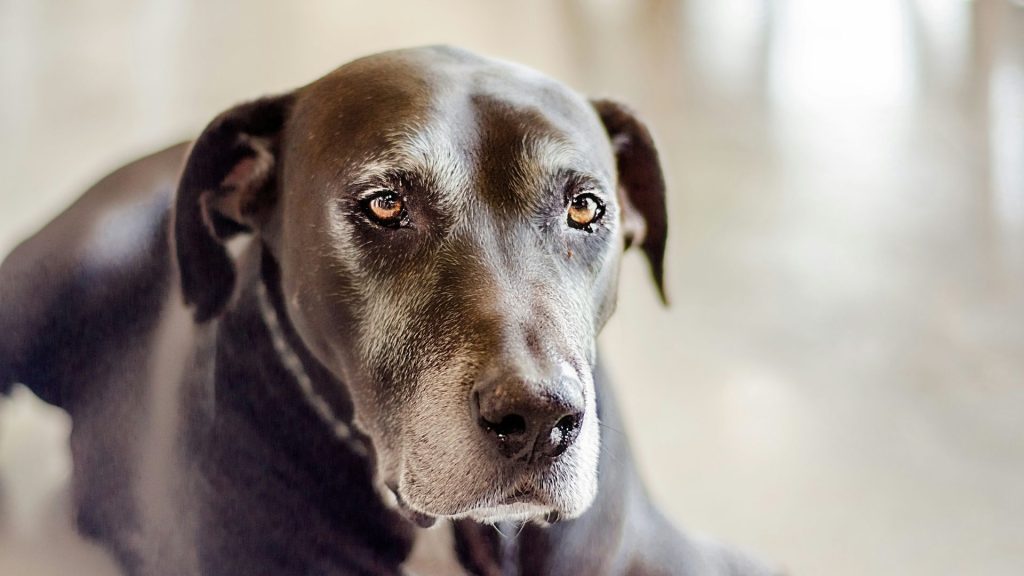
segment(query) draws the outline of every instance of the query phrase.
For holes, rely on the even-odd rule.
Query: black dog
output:
[[[766,574],[770,571],[721,547],[680,535],[649,503],[622,435],[601,435],[599,420],[618,428],[614,401],[597,365],[596,336],[614,309],[620,252],[635,243],[644,251],[660,290],[667,229],[663,180],[654,144],[644,125],[619,103],[587,100],[537,72],[446,47],[391,52],[358,60],[295,92],[237,106],[215,119],[195,142],[166,150],[116,171],[9,256],[0,271],[0,388],[22,381],[43,399],[66,409],[72,416],[73,488],[80,530],[110,547],[129,574],[396,574],[424,569],[481,574]]]

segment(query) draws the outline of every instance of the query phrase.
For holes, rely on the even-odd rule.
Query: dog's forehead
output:
[[[293,121],[293,133],[309,135],[298,139],[304,157],[317,160],[315,170],[336,175],[349,182],[369,178],[379,170],[413,170],[463,188],[471,182],[489,188],[561,171],[583,172],[599,180],[610,181],[614,171],[611,149],[596,113],[584,98],[556,81],[530,69],[449,48],[422,48],[386,53],[356,60],[302,90]]]

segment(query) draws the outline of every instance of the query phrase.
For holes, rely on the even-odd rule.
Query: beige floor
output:
[[[403,45],[448,42],[533,65],[589,93],[619,96],[646,114],[658,135],[671,188],[670,310],[659,309],[638,257],[629,258],[618,315],[604,335],[604,351],[618,380],[631,434],[654,495],[679,523],[721,536],[787,564],[796,575],[1024,575],[1024,5],[1008,1],[912,0],[667,1],[390,2],[121,1],[0,0],[0,255],[107,170],[145,151],[197,132],[208,118],[235,101],[301,84],[357,55]],[[74,537],[67,519],[67,424],[57,412],[21,393],[0,405],[0,574],[112,574],[110,560]]]

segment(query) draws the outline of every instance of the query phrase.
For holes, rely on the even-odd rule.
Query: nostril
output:
[[[580,425],[580,414],[573,414],[564,416],[558,420],[551,429],[550,435],[545,452],[551,457],[557,457],[564,453],[575,440],[578,434]]]
[[[524,418],[517,414],[511,414],[503,417],[499,422],[495,423],[489,421],[481,416],[478,421],[481,427],[500,436],[515,436],[524,434],[526,431],[526,422]]]
[[[578,425],[578,415],[568,415],[563,417],[556,423],[555,427],[561,432],[563,436],[568,436]]]

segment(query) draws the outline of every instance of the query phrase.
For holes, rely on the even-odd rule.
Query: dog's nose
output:
[[[472,409],[478,425],[496,444],[499,452],[507,458],[529,462],[543,458],[556,459],[573,443],[578,435],[584,415],[584,404],[581,384],[575,376],[563,375],[552,380],[542,381],[513,376],[490,379],[476,385],[472,395]]]

